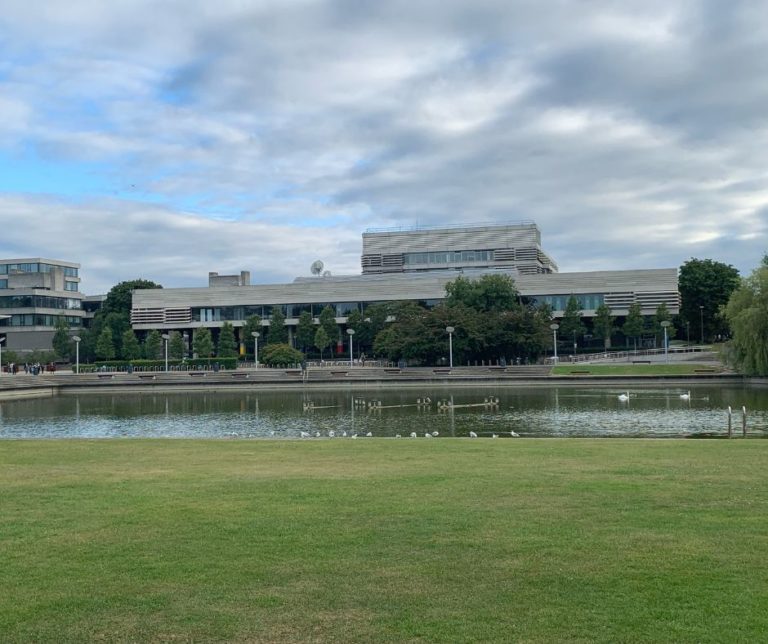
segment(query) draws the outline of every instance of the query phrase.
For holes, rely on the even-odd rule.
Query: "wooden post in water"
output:
[[[747,431],[747,415],[746,408],[744,405],[742,408],[742,437],[746,439]]]
[[[727,409],[728,431],[728,438],[732,438],[732,410],[730,406],[729,405]]]

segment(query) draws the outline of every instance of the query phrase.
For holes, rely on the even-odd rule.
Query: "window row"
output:
[[[441,264],[468,262],[493,261],[493,250],[467,250],[463,251],[450,251],[405,253],[403,256],[404,265],[418,265]]]
[[[552,310],[563,311],[566,309],[568,301],[571,297],[575,297],[579,304],[580,310],[596,310],[604,301],[604,294],[576,294],[572,295],[568,295],[544,295],[531,298],[535,303],[540,304],[544,303],[549,305]]]
[[[36,295],[15,295],[13,296],[0,296],[0,309],[17,308],[40,308],[77,310],[81,309],[81,300],[73,298],[64,298]]]
[[[32,327],[34,326],[54,328],[58,319],[64,319],[70,327],[81,327],[81,318],[73,316],[60,316],[37,314],[14,314],[8,319],[0,319],[0,326],[21,327]]]
[[[65,276],[72,277],[78,277],[78,269],[73,267],[52,265],[52,264],[34,262],[32,263],[22,263],[0,264],[0,274],[8,274],[16,272],[27,273],[46,273],[50,272],[56,268],[62,268]]]

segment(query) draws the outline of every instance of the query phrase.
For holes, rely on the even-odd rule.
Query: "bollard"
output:
[[[730,406],[727,408],[728,428],[728,437],[732,439],[732,410]]]
[[[747,431],[747,415],[746,408],[744,405],[742,408],[742,437],[746,439]]]

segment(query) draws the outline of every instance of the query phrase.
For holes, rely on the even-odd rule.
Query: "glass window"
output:
[[[67,281],[65,279],[65,290],[70,291],[74,291],[74,292],[78,291],[79,284],[77,282]]]

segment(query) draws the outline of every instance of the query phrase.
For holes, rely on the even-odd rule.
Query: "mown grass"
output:
[[[0,580],[0,640],[5,641],[227,641],[280,642],[673,641],[708,642],[761,641],[768,630],[768,441],[584,440],[438,440],[210,441],[162,440],[86,441],[8,441],[0,443]]]
[[[577,364],[563,364],[553,367],[551,375],[571,375],[575,372],[586,375],[613,376],[680,375],[678,376],[695,375],[704,372],[720,373],[723,368],[706,366],[699,364],[667,364],[661,363],[643,364],[587,365]]]

